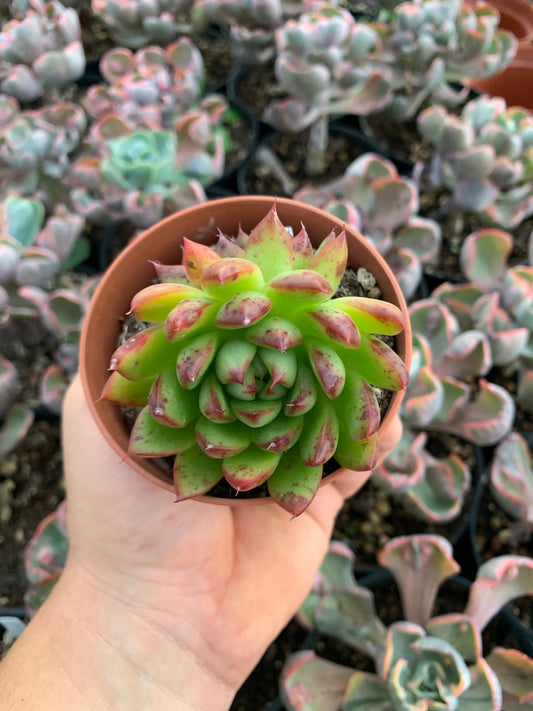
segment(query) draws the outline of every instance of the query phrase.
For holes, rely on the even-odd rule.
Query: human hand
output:
[[[119,706],[116,700],[108,708],[166,709],[162,699],[182,700],[185,709],[227,709],[234,695],[272,641],[302,603],[326,551],[335,517],[345,498],[361,488],[370,473],[349,472],[320,489],[307,511],[295,519],[272,502],[239,508],[196,501],[174,502],[172,495],[141,477],[109,446],[92,418],[78,378],[67,392],[63,414],[63,443],[68,505],[69,558],[55,600],[77,600],[78,612],[93,637],[104,639],[104,647],[123,657],[124,664],[116,671],[110,658],[99,674],[125,675],[128,668],[137,672],[133,691],[136,698],[145,693],[151,699],[148,705]],[[397,418],[381,443],[381,459],[394,448],[400,437],[401,425]],[[162,695],[156,703],[149,686],[158,688]],[[109,679],[105,686],[107,696],[115,692]]]

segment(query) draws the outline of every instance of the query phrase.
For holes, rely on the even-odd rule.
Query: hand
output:
[[[69,557],[58,593],[62,600],[76,598],[90,631],[104,640],[107,647],[125,658],[125,665],[137,670],[168,699],[182,695],[189,709],[228,709],[234,694],[265,651],[302,602],[327,549],[334,519],[344,500],[363,485],[370,473],[348,472],[332,484],[322,487],[305,513],[295,519],[275,504],[267,503],[243,508],[192,501],[175,503],[172,494],[148,482],[131,469],[107,443],[91,417],[78,378],[66,395],[63,416],[64,459],[68,501]],[[381,459],[393,449],[400,437],[401,425],[397,418],[381,443]],[[128,711],[139,708],[164,709],[162,701],[157,705],[125,705]],[[137,678],[136,697],[146,692]],[[217,704],[203,698],[214,693]]]

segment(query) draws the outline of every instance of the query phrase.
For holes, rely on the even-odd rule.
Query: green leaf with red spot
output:
[[[405,365],[397,353],[377,337],[371,336],[363,337],[360,349],[347,350],[344,360],[347,370],[352,370],[358,373],[370,384],[378,387],[396,391],[406,387],[409,379],[409,374]]]
[[[178,454],[175,459],[173,471],[177,502],[205,494],[211,490],[223,477],[222,460],[208,457],[198,446],[194,446],[189,449]]]
[[[233,456],[245,450],[251,444],[251,434],[249,429],[239,422],[227,423],[215,423],[204,417],[200,417],[196,424],[196,441],[201,450],[210,457],[220,459]]]
[[[182,428],[170,427],[163,425],[152,416],[147,406],[138,415],[132,429],[129,442],[128,454],[143,457],[158,457],[169,456],[188,449],[195,444],[194,423]]]
[[[358,328],[351,317],[343,311],[335,308],[333,305],[338,300],[317,306],[302,315],[302,328],[304,322],[315,337],[329,339],[346,348],[357,348],[360,346],[361,338]]]
[[[245,401],[250,401],[254,400],[260,389],[256,382],[252,368],[249,368],[246,372],[242,383],[236,382],[231,382],[226,384],[226,391],[229,396]]]
[[[308,234],[303,224],[302,224],[299,232],[294,237],[292,241],[293,253],[293,260],[292,269],[306,269],[310,259],[313,257],[314,251],[311,241],[309,239]]]
[[[268,314],[272,307],[272,303],[269,298],[258,292],[248,291],[244,291],[230,298],[220,309],[217,314],[215,323],[217,327],[230,329],[245,328],[252,326],[260,321]]]
[[[161,370],[174,364],[179,350],[177,344],[169,344],[166,338],[164,328],[160,325],[156,325],[133,335],[118,348],[111,357],[110,370],[117,371],[126,378],[132,380],[142,380],[158,375]]]
[[[151,386],[154,381],[154,377],[143,380],[132,381],[125,378],[117,371],[114,371],[107,380],[102,391],[101,400],[115,402],[129,407],[145,406],[148,402]]]
[[[248,448],[241,453],[223,460],[222,466],[225,478],[237,491],[247,491],[260,485],[274,472],[282,454],[275,452],[268,452],[260,449],[251,444]]]
[[[212,264],[205,270],[201,282],[202,289],[211,296],[224,302],[242,291],[259,291],[263,288],[265,281],[259,267],[250,260],[238,258],[225,258]]]
[[[374,389],[357,373],[353,371],[347,371],[345,385],[342,392],[334,402],[335,411],[344,424],[352,440],[362,440],[366,439],[376,432],[380,423],[380,410]]]
[[[372,435],[369,439],[356,441],[352,440],[348,431],[343,425],[342,421],[340,421],[339,437],[335,454],[335,458],[341,466],[357,471],[366,471],[371,469],[375,466],[377,459],[377,446],[378,442],[376,434]]]
[[[307,269],[316,271],[326,278],[330,284],[334,293],[338,288],[346,268],[348,254],[347,250],[346,235],[344,229],[338,236],[332,231],[320,245],[313,257],[308,262]]]
[[[300,458],[297,448],[283,454],[274,473],[268,478],[268,490],[274,500],[294,517],[303,513],[312,501],[319,487],[322,477],[322,466],[310,467],[303,464]]]
[[[269,280],[281,273],[292,269],[293,255],[292,238],[278,217],[275,207],[274,205],[269,212],[251,231],[245,245],[246,258],[252,261],[260,268],[265,280]]]
[[[198,396],[193,391],[185,389],[178,381],[175,366],[163,371],[156,379],[150,392],[149,405],[150,412],[155,419],[162,424],[171,427],[184,427],[199,416]]]
[[[151,322],[161,322],[165,321],[170,312],[181,302],[186,299],[197,298],[204,298],[203,292],[190,285],[170,283],[159,283],[147,287],[138,292],[133,298],[131,304],[131,310],[140,321]]]
[[[353,320],[361,332],[385,335],[394,335],[405,329],[405,320],[402,311],[392,303],[378,299],[362,297],[343,297],[334,300],[332,306],[348,314]]]
[[[220,260],[221,258],[214,250],[207,246],[184,238],[183,243],[183,256],[182,263],[185,268],[188,277],[194,286],[200,286],[203,274],[208,267],[215,262]]]
[[[310,368],[303,363],[299,363],[295,382],[293,387],[289,393],[285,404],[284,411],[285,415],[292,417],[305,414],[310,411],[316,402],[318,393],[318,388],[316,380]]]
[[[252,401],[247,401],[232,399],[230,402],[232,412],[240,421],[249,427],[254,428],[261,427],[273,421],[281,411],[282,405],[281,401],[267,401],[255,399]]]
[[[256,346],[249,342],[242,339],[236,339],[224,343],[217,354],[215,365],[216,373],[221,383],[225,384],[230,383],[238,383],[243,384],[245,376],[252,362],[257,350]]]
[[[156,271],[157,277],[160,282],[165,283],[185,284],[186,285],[193,286],[188,276],[185,268],[182,264],[170,265],[165,265],[157,261],[151,261]]]
[[[282,273],[270,280],[265,288],[265,292],[273,302],[275,306],[283,312],[290,311],[294,308],[299,309],[305,306],[312,306],[330,299],[333,294],[333,290],[325,277],[313,271],[307,270],[299,270]]]
[[[228,422],[232,422],[236,419],[231,412],[228,399],[225,391],[214,373],[208,373],[201,385],[198,397],[199,407],[203,415],[212,421],[221,423]]]
[[[181,348],[176,361],[176,369],[178,380],[185,389],[193,389],[201,384],[201,382],[213,360],[216,354],[219,339],[217,333],[207,333],[196,337]]]
[[[311,366],[316,377],[324,392],[328,398],[333,399],[337,397],[341,393],[344,386],[346,374],[343,361],[334,349],[318,341],[310,341],[305,344]]]
[[[180,341],[203,329],[213,325],[219,308],[219,304],[210,300],[202,298],[195,298],[180,302],[168,315],[165,322],[165,332],[167,340],[171,343],[175,343]]]
[[[303,342],[303,337],[299,328],[290,321],[279,317],[271,317],[269,316],[248,329],[245,335],[248,340],[257,345],[273,348],[279,351],[283,352]]]
[[[302,431],[304,420],[304,416],[288,417],[281,414],[272,422],[266,425],[253,431],[252,435],[254,444],[261,449],[268,451],[282,452],[287,450],[293,446],[298,440]]]
[[[288,388],[292,387],[296,378],[298,363],[296,355],[293,350],[282,352],[273,349],[263,348],[259,348],[258,352],[262,361],[266,367],[271,379],[269,383],[269,390],[278,384]]]
[[[228,239],[223,233],[219,231],[218,239],[215,248],[216,253],[223,258],[229,258],[234,257],[241,258],[245,258],[245,253],[243,248],[237,244],[237,242],[232,239]]]
[[[339,435],[339,423],[334,409],[330,401],[322,396],[305,419],[303,430],[298,442],[302,461],[307,466],[322,466],[334,455]]]

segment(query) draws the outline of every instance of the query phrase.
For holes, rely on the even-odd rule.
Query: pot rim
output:
[[[116,258],[104,273],[90,302],[81,333],[79,370],[86,399],[93,418],[107,441],[125,462],[150,481],[171,492],[175,491],[173,482],[161,478],[153,459],[128,457],[126,447],[128,435],[121,418],[119,405],[101,400],[100,396],[107,377],[109,360],[115,348],[120,330],[120,319],[127,313],[132,296],[153,278],[153,267],[148,257],[142,269],[144,254],[158,251],[153,245],[159,235],[172,230],[178,243],[182,235],[178,231],[185,231],[185,235],[209,243],[216,234],[215,227],[221,223],[228,229],[236,229],[241,222],[239,218],[246,205],[253,206],[254,211],[250,226],[244,225],[243,229],[251,229],[275,205],[282,222],[290,225],[292,211],[296,208],[298,214],[292,217],[293,226],[299,229],[300,221],[307,223],[310,218],[324,226],[324,238],[333,229],[346,230],[349,242],[354,242],[356,246],[365,249],[365,258],[357,266],[364,266],[370,262],[369,271],[378,271],[378,284],[383,294],[382,298],[396,304],[402,311],[406,320],[406,329],[397,336],[397,349],[409,370],[412,350],[411,333],[407,304],[392,271],[383,258],[365,237],[338,218],[320,209],[293,199],[261,195],[236,196],[205,202],[172,214],[135,237]],[[210,496],[206,494],[194,499],[224,505],[260,504],[274,501],[270,497],[231,499]],[[393,392],[389,407],[380,424],[378,432],[383,434],[390,425],[399,409],[405,390]],[[114,281],[119,277],[129,273],[135,262],[137,266],[132,281],[135,285],[126,294]],[[342,467],[322,479],[321,486],[348,471]],[[179,224],[197,224],[195,236]],[[113,427],[123,431],[121,443],[109,429]],[[98,347],[98,340],[103,343],[111,342],[107,351]],[[371,472],[361,472],[361,487]],[[159,251],[151,259],[160,259],[162,247],[158,244]],[[205,216],[203,220],[198,225],[198,216]],[[204,232],[206,223],[209,223],[208,233]],[[113,330],[117,336],[112,340]]]

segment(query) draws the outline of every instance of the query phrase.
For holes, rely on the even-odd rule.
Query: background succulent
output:
[[[519,708],[520,701],[532,693],[533,660],[516,650],[497,648],[483,657],[481,634],[486,625],[504,604],[516,597],[533,594],[533,565],[530,558],[515,556],[499,556],[481,566],[471,587],[464,612],[454,612],[432,617],[432,611],[438,589],[444,581],[459,570],[448,541],[440,536],[414,535],[391,539],[379,553],[379,563],[391,571],[399,588],[405,618],[386,626],[377,615],[373,593],[356,582],[351,571],[353,559],[351,552],[339,543],[332,544],[310,594],[302,607],[300,616],[304,623],[337,638],[373,659],[376,672],[358,671],[320,658],[310,649],[289,657],[282,675],[282,692],[285,705],[290,711],[321,711],[363,709],[370,711],[413,711],[417,709],[475,709],[482,698],[485,711],[500,711],[504,708]]]
[[[60,1],[31,0],[30,7],[21,20],[14,19],[4,24],[0,33],[0,90],[4,93],[15,97],[22,102],[30,102],[50,91],[67,85],[78,79],[84,72],[86,63],[84,51],[81,41],[81,31],[78,16],[74,9],[65,7]]]
[[[247,236],[241,231],[233,241],[222,235],[215,249],[184,239],[183,266],[158,269],[163,282],[143,289],[132,299],[131,310],[139,321],[150,323],[147,329],[130,337],[111,357],[111,373],[102,398],[142,408],[131,431],[129,453],[133,456],[175,456],[173,470],[178,500],[206,493],[224,477],[238,493],[266,483],[271,496],[294,516],[302,512],[311,501],[321,481],[323,465],[334,456],[339,465],[364,471],[375,463],[380,411],[374,387],[398,390],[406,386],[407,370],[398,355],[374,334],[394,335],[406,327],[400,309],[382,300],[348,296],[332,300],[346,268],[347,250],[345,234],[329,234],[315,254],[304,227],[293,239],[272,209]]]

